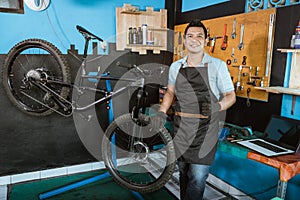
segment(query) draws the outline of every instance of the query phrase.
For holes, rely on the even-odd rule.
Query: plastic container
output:
[[[135,26],[133,29],[133,44],[138,44],[138,39],[137,30]]]
[[[138,27],[137,32],[137,39],[138,43],[137,41],[138,44],[142,44],[142,42],[143,40],[141,27]]]
[[[300,49],[300,21],[299,21],[297,26],[296,27],[295,33],[294,46],[295,49]]]
[[[142,24],[142,44],[145,45],[147,44],[147,24]]]
[[[147,40],[146,44],[149,45],[154,45],[154,42],[153,31],[149,30],[147,32]]]
[[[295,40],[295,35],[292,35],[290,45],[291,48],[294,48]]]
[[[128,34],[128,44],[132,44],[133,42],[133,31],[132,27],[129,27]]]

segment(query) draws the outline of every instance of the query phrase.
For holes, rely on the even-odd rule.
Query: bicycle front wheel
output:
[[[9,99],[18,109],[27,114],[37,116],[41,116],[48,115],[58,108],[58,106],[48,91],[43,90],[30,82],[30,78],[45,80],[45,85],[63,98],[67,97],[70,89],[60,84],[48,84],[46,80],[57,81],[57,82],[69,84],[71,80],[69,68],[65,59],[59,49],[52,44],[44,40],[38,39],[28,39],[16,44],[9,52],[4,62],[3,69],[3,87]]]
[[[174,147],[171,136],[168,131],[164,129],[158,132],[153,129],[149,123],[149,117],[141,114],[138,120],[133,120],[130,114],[126,114],[119,117],[113,122],[109,126],[106,131],[102,141],[102,155],[104,162],[112,177],[117,183],[126,188],[141,193],[152,192],[159,189],[164,186],[171,177],[174,171],[175,165],[175,154]]]

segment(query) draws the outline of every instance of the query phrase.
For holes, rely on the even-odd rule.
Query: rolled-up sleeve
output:
[[[179,70],[181,66],[182,62],[180,60],[178,61],[177,61],[171,64],[169,72],[168,84],[171,85],[175,85],[176,80]]]
[[[229,72],[227,66],[225,62],[220,62],[219,68],[217,72],[218,73],[217,80],[217,85],[220,92],[220,93],[224,93],[229,92],[234,90],[233,82],[232,82],[230,73]]]

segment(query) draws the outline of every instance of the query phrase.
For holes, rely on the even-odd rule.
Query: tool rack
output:
[[[275,25],[276,9],[269,9],[267,10],[240,14],[228,16],[205,20],[202,21],[208,30],[209,38],[208,44],[205,48],[207,53],[226,62],[235,87],[236,94],[237,96],[247,98],[247,106],[251,106],[249,99],[253,99],[263,101],[268,101],[268,93],[255,87],[265,87],[269,86],[272,62],[273,45]],[[187,24],[176,25],[174,29],[174,61],[183,57],[187,54],[183,44],[183,36],[185,28]]]

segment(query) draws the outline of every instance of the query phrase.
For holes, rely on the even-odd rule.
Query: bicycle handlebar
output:
[[[144,75],[151,75],[151,70],[144,69],[134,64],[132,65],[133,64],[122,63],[119,61],[115,64],[118,66],[126,68],[129,70],[131,69],[135,69],[139,72]]]
[[[118,66],[123,67],[129,69],[135,68],[134,67],[135,65],[128,64],[126,63],[122,63],[119,61],[115,64]]]

